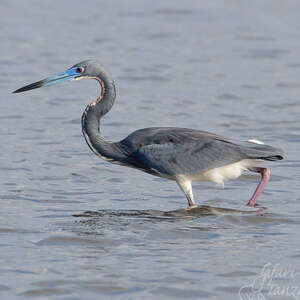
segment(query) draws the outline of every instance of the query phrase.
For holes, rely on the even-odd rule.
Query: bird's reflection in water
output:
[[[255,210],[241,210],[208,206],[206,204],[201,206],[197,206],[192,208],[188,208],[170,211],[148,210],[108,210],[90,211],[86,211],[82,213],[72,215],[75,217],[109,217],[107,216],[116,217],[138,218],[145,219],[168,220],[170,221],[178,219],[183,219],[198,218],[208,216],[236,215],[260,215],[265,214],[266,211],[265,208],[259,208]]]

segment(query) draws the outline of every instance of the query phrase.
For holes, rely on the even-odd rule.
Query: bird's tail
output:
[[[243,148],[242,148],[245,155],[252,159],[260,159],[270,161],[275,161],[284,159],[284,153],[282,149],[275,147],[263,144],[259,144],[251,142],[243,142]]]

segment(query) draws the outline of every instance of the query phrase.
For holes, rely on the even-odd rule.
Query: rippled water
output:
[[[0,299],[34,298],[44,299],[248,299],[300,299],[299,230],[300,196],[299,173],[300,117],[300,57],[300,3],[296,1],[254,1],[250,2],[224,1],[66,1],[30,1],[4,0],[1,5],[0,18],[1,55],[0,60],[0,132],[1,140],[0,187],[1,208],[0,215]],[[286,160],[273,164],[271,179],[259,201],[267,210],[259,212],[244,208],[260,178],[250,175],[226,184],[224,190],[209,183],[194,184],[195,201],[202,206],[188,211],[186,199],[175,183],[102,161],[90,152],[81,134],[80,118],[85,105],[96,97],[99,89],[94,81],[83,81],[41,89],[18,95],[9,93],[21,86],[59,72],[79,61],[88,58],[100,59],[116,80],[118,96],[115,107],[102,123],[105,138],[117,141],[136,129],[151,126],[176,126],[202,129],[238,139],[256,138],[285,149]],[[290,286],[298,287],[298,298],[287,292]],[[274,294],[271,283],[280,288],[281,296]]]

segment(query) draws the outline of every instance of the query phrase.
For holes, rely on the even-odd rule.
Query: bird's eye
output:
[[[77,67],[76,71],[79,73],[82,73],[84,70],[84,68],[82,67]]]

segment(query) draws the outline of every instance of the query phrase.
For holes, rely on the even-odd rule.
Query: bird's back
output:
[[[283,158],[283,154],[282,150],[271,146],[249,142],[240,142],[220,136],[208,132],[197,130],[183,128],[165,127],[153,127],[135,131],[122,141],[117,144],[126,152],[131,162],[136,167],[150,173],[155,173],[168,176],[180,174],[197,174],[205,171],[209,169],[220,167],[246,159],[278,160]]]

